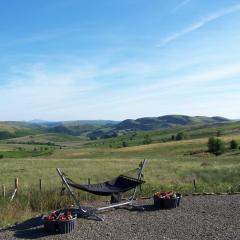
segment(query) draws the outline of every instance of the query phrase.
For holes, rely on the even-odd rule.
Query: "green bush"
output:
[[[224,143],[221,139],[212,137],[210,137],[208,141],[208,151],[211,153],[215,154],[217,156],[223,154],[225,151]]]
[[[238,144],[236,140],[232,140],[230,143],[230,149],[234,150],[237,149],[238,149]]]
[[[179,140],[177,141],[185,139],[185,134],[181,132],[176,135],[176,140]]]
[[[222,136],[222,131],[220,130],[218,130],[216,134],[217,138],[218,137]]]
[[[1,159],[5,156],[3,154],[0,154],[0,159]]]
[[[152,142],[152,140],[150,136],[149,135],[145,135],[143,140],[143,144],[151,144]]]

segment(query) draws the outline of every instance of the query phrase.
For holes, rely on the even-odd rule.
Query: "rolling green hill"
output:
[[[148,117],[140,118],[135,120],[129,119],[120,122],[108,120],[84,120],[56,122],[51,122],[38,120],[34,120],[29,122],[0,122],[0,140],[5,139],[28,136],[29,135],[44,134],[49,133],[70,135],[73,136],[80,136],[94,140],[98,138],[109,138],[116,137],[120,135],[131,133],[138,131],[154,131],[160,129],[166,129],[170,128],[170,133],[176,127],[201,126],[208,126],[214,124],[225,123],[229,123],[233,122],[225,118],[219,117],[209,117],[199,116],[193,117],[181,115],[167,115],[159,117]],[[184,127],[181,131],[185,131]]]
[[[225,122],[229,122],[229,120],[225,118],[219,117],[211,117],[197,116],[193,117],[181,115],[164,115],[166,116],[156,117],[150,117],[140,118],[135,120],[129,119],[125,120],[120,123],[116,125],[116,129],[119,130],[127,130],[125,129],[134,130],[152,130],[160,128],[164,128],[168,127],[185,125],[200,124],[209,124]]]
[[[0,140],[19,137],[30,135],[34,135],[39,133],[42,132],[42,129],[37,126],[29,124],[22,122],[0,122]]]
[[[113,148],[117,148],[129,146],[135,146],[153,143],[157,143],[173,141],[181,140],[186,139],[194,139],[203,138],[215,136],[240,135],[240,121],[235,122],[227,122],[207,124],[193,124],[181,125],[163,128],[161,128],[154,130],[143,131],[143,130],[125,132],[124,134],[120,134],[116,137],[101,139],[92,142],[86,143],[90,146],[99,147],[105,147],[107,146]],[[182,139],[177,138],[178,135],[181,135]]]

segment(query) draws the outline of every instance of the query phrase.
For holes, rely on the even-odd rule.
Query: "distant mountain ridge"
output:
[[[139,118],[135,120],[131,119],[128,119],[123,121],[116,125],[115,124],[115,128],[118,130],[127,130],[125,129],[134,130],[153,130],[155,129],[169,127],[181,125],[196,124],[211,124],[218,123],[227,122],[232,121],[226,118],[220,117],[216,117],[194,116],[194,117],[183,115],[163,115],[165,116],[155,117],[149,117]]]
[[[177,126],[192,125],[197,125],[212,124],[229,122],[233,121],[226,118],[215,116],[217,117],[194,116],[194,117],[183,115],[164,115],[166,116],[154,117],[146,117],[135,119],[127,119],[121,122],[109,120],[87,120],[65,121],[54,122],[42,120],[33,120],[28,122],[24,121],[20,122],[14,121],[0,122],[0,140],[22,136],[38,134],[43,133],[54,133],[65,134],[75,136],[82,136],[89,137],[92,139],[104,137],[113,137],[128,131],[141,131],[152,130]]]

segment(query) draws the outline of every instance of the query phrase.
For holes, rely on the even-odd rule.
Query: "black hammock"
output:
[[[143,180],[139,180],[135,178],[128,177],[128,176],[121,175],[116,178],[102,183],[94,184],[90,184],[84,185],[76,183],[70,179],[66,178],[67,183],[71,186],[78,189],[97,195],[104,196],[112,195],[114,193],[122,193],[132,189],[145,182]]]

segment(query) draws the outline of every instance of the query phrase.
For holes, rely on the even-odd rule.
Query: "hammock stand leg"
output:
[[[84,216],[86,217],[93,216],[97,218],[98,220],[103,221],[104,219],[99,216],[98,216],[92,211],[84,210],[81,206],[79,201],[72,190],[68,184],[66,179],[65,178],[64,173],[63,175],[62,171],[58,168],[56,169],[59,175],[62,180],[63,183],[66,187],[71,196],[74,200],[75,203],[78,208],[77,210],[80,214],[80,215],[84,217]]]

